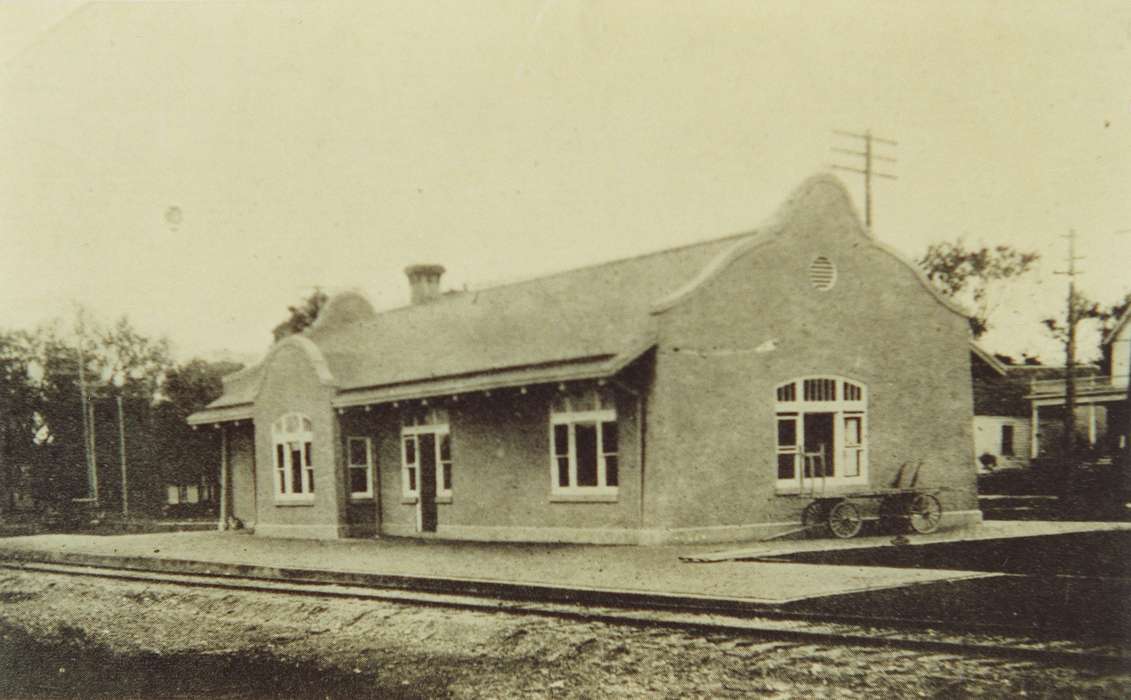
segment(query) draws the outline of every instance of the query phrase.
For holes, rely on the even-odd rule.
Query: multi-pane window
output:
[[[780,489],[807,486],[816,479],[825,484],[842,482],[857,483],[866,479],[867,461],[866,393],[863,386],[855,382],[833,377],[815,377],[796,380],[778,386],[775,391],[776,407],[776,479]]]
[[[373,468],[371,439],[363,437],[348,437],[347,442],[348,472],[350,498],[358,499],[373,497]]]
[[[272,424],[272,432],[274,447],[274,467],[276,496],[277,500],[307,500],[313,497],[315,485],[312,457],[312,424],[309,418],[297,413],[290,413],[281,417]]]
[[[551,409],[552,492],[558,494],[615,494],[619,483],[618,430],[616,409],[611,394],[604,390],[593,389],[574,393],[562,393],[555,397]]]
[[[418,497],[422,466],[435,470],[436,491],[437,497],[450,497],[453,492],[453,467],[449,415],[444,408],[405,412],[402,427],[402,494],[406,497]]]
[[[863,415],[847,414],[843,419],[844,466],[843,473],[845,477],[858,477],[862,473],[864,449],[863,440]]]
[[[198,486],[190,484],[181,484],[179,485],[167,485],[166,503],[173,505],[180,504],[194,504],[199,502],[208,500],[200,490]]]
[[[777,479],[782,480],[794,479],[799,469],[800,446],[798,442],[798,417],[794,414],[779,414],[777,418]]]

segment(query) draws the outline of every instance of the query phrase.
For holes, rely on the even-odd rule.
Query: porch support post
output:
[[[1095,401],[1089,404],[1089,445],[1092,446],[1096,445],[1097,433],[1096,414]]]
[[[222,531],[227,530],[229,504],[228,483],[229,461],[228,454],[228,443],[227,430],[222,424],[220,430],[221,463],[220,464],[220,500],[218,530]]]
[[[1038,433],[1039,427],[1039,413],[1037,404],[1034,400],[1032,404],[1031,415],[1030,438],[1030,458],[1034,459],[1038,457],[1039,441]]]

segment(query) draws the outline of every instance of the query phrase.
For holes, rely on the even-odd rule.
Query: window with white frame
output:
[[[433,408],[424,410],[404,412],[402,428],[402,495],[407,498],[419,497],[419,480],[421,476],[421,467],[424,460],[435,464],[436,492],[438,498],[451,498],[453,491],[453,466],[449,417],[448,410],[441,408]]]
[[[776,438],[776,481],[779,489],[791,490],[816,479],[827,485],[862,483],[867,480],[867,417],[866,390],[862,384],[835,377],[814,377],[794,380],[778,386],[775,394]]]
[[[206,485],[199,486],[192,484],[182,484],[178,485],[167,485],[166,490],[166,503],[171,505],[186,504],[193,504],[210,501],[209,492]]]
[[[612,394],[606,390],[597,388],[571,393],[559,393],[551,404],[551,443],[552,493],[562,495],[616,495],[619,481],[618,432],[617,416]]]
[[[372,444],[370,439],[366,437],[347,437],[348,478],[350,498],[355,499],[371,498],[373,494],[373,465]]]
[[[315,486],[312,458],[312,423],[308,417],[296,413],[290,413],[281,417],[272,424],[272,432],[274,447],[274,467],[276,500],[312,500]]]

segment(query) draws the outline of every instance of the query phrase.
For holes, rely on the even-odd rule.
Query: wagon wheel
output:
[[[919,494],[914,497],[909,504],[907,516],[910,528],[920,534],[929,534],[938,528],[942,515],[942,506],[935,496],[928,494]]]
[[[823,526],[827,524],[828,517],[827,504],[818,500],[812,502],[806,506],[802,513],[802,526],[812,535],[818,526]]]
[[[842,501],[835,504],[830,510],[828,516],[828,526],[833,535],[839,538],[848,539],[857,535],[862,528],[862,518],[858,508],[847,501]]]

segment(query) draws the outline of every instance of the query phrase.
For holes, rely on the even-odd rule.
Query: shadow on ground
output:
[[[446,684],[438,674],[436,687],[416,685],[407,687],[396,680],[369,673],[350,674],[334,668],[320,668],[307,661],[283,659],[268,653],[216,653],[162,654],[147,652],[126,655],[115,654],[77,628],[63,627],[51,639],[39,640],[18,629],[0,623],[0,698],[181,698],[208,697],[222,700],[238,698],[401,698],[444,697]]]
[[[800,553],[777,557],[772,560],[831,565],[942,569],[1003,573],[1003,576],[933,583],[896,589],[872,591],[801,601],[788,607],[795,610],[851,615],[882,615],[896,618],[1025,627],[1032,630],[1072,634],[1076,636],[1131,639],[1131,531],[1112,531],[1033,537]]]

